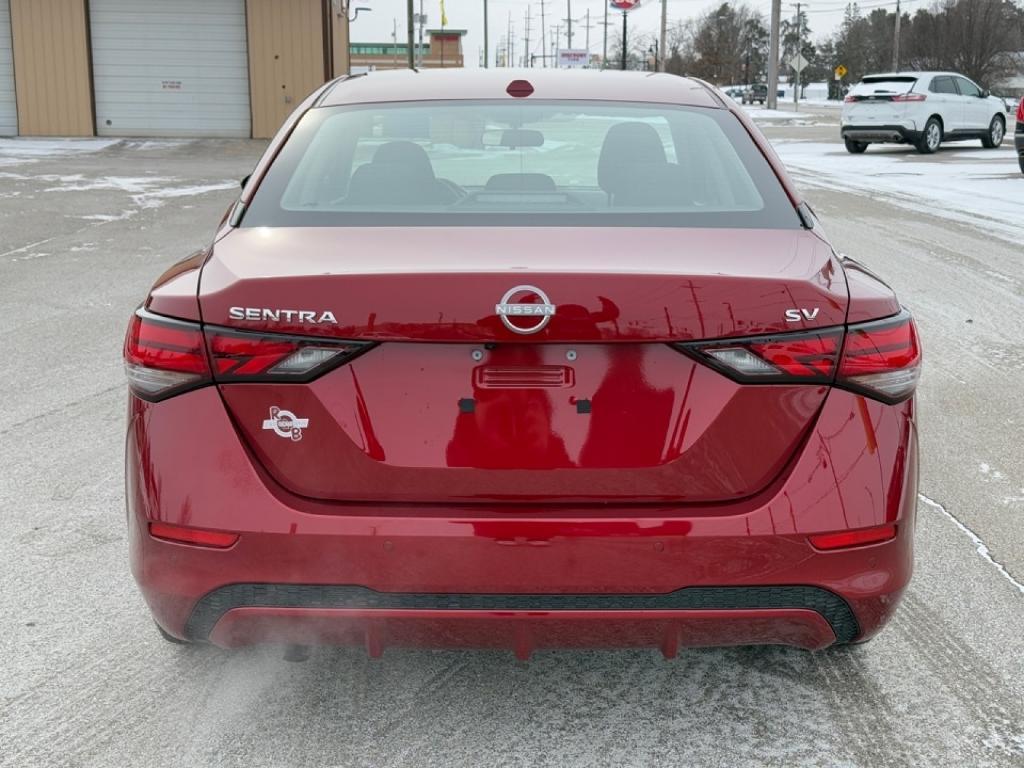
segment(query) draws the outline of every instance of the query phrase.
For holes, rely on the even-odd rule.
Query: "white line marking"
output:
[[[975,545],[977,553],[992,565],[1024,595],[1024,584],[1016,580],[1007,570],[1004,565],[993,559],[987,546],[975,533],[949,512],[940,504],[924,495],[919,493],[918,496],[920,500],[937,509],[949,519],[957,527],[970,538]]]

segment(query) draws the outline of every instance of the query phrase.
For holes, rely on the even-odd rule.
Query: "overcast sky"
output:
[[[510,11],[516,59],[521,55],[527,8],[532,16],[530,50],[540,55],[540,0],[488,0],[491,58],[493,65],[495,49],[507,34]],[[351,28],[352,40],[356,42],[386,42],[391,40],[393,24],[397,19],[399,41],[405,39],[405,0],[350,0],[352,6],[366,6],[373,9],[369,12],[362,12]],[[477,66],[483,43],[483,0],[446,0],[446,13],[449,27],[469,30],[464,42],[465,66]],[[813,0],[806,5],[812,40],[819,40],[831,34],[841,22],[847,0]],[[602,52],[603,37],[604,3],[599,0],[572,0],[572,14],[578,21],[590,11],[590,51],[596,53]],[[640,8],[630,12],[629,31],[652,34],[659,30],[661,0],[642,0]],[[720,4],[723,0],[668,0],[668,25],[696,16]],[[566,0],[544,0],[549,49],[555,24],[562,24],[561,45],[566,47],[564,23],[567,13]],[[422,0],[423,11],[427,16],[427,28],[440,26],[440,0]],[[621,35],[621,13],[609,12],[609,38]],[[863,0],[859,6],[866,11],[878,7],[895,8],[896,0]],[[574,23],[573,48],[584,48],[586,31],[581,23]],[[749,6],[762,12],[767,20],[772,0],[750,0]],[[911,12],[929,0],[902,0],[902,9]],[[795,14],[794,3],[783,0],[783,16]],[[414,0],[417,13],[421,0]]]

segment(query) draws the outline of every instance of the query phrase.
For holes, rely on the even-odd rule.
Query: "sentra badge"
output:
[[[274,406],[270,408],[270,418],[263,421],[262,426],[263,430],[271,430],[281,437],[297,441],[302,439],[302,430],[308,426],[310,420],[303,418],[299,418],[292,412]]]

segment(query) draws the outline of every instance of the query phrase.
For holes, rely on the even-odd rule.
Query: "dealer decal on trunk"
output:
[[[271,430],[279,436],[285,438],[289,438],[294,441],[302,440],[302,430],[308,426],[309,420],[304,418],[300,418],[290,411],[284,410],[276,406],[272,406],[269,412],[271,417],[262,422],[262,429]]]

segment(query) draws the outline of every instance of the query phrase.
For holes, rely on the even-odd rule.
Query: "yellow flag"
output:
[[[441,22],[441,28],[447,26],[448,22],[445,10],[445,5],[444,0],[440,0]]]

